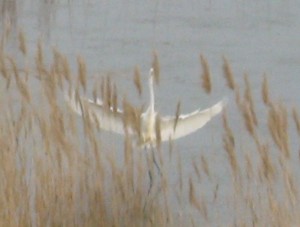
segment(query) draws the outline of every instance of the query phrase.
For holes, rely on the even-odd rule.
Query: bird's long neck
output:
[[[151,112],[153,113],[154,111],[154,106],[155,100],[153,86],[153,75],[151,74],[149,79],[149,83],[150,99],[150,103],[149,107]]]

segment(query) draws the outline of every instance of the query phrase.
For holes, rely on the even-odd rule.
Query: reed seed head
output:
[[[202,80],[202,86],[206,93],[211,93],[212,86],[211,81],[210,71],[208,63],[205,57],[201,54],[200,57],[200,61],[202,68],[203,71],[201,76]]]

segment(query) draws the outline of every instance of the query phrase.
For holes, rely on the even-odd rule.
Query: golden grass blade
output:
[[[246,167],[246,175],[249,182],[253,177],[254,173],[252,161],[250,157],[249,153],[246,153],[245,157]]]
[[[178,101],[176,108],[175,118],[173,130],[175,131],[176,129],[177,124],[179,119],[181,107],[181,103],[182,102]]]
[[[300,135],[300,120],[298,112],[295,107],[292,109],[292,116],[295,123],[298,135]]]
[[[31,99],[31,96],[28,88],[27,87],[26,83],[22,81],[22,80],[19,76],[19,72],[17,68],[16,62],[10,57],[8,58],[11,64],[15,78],[18,89],[22,97],[23,98],[28,102],[26,103],[30,103]]]
[[[161,123],[160,116],[157,116],[156,119],[155,130],[156,140],[156,144],[159,149],[161,145]]]
[[[86,85],[87,87],[87,81],[86,83],[87,78],[87,74],[86,65],[84,59],[80,56],[77,57],[78,71],[78,79],[85,93],[87,88]]]
[[[296,202],[297,199],[298,193],[297,187],[295,185],[294,177],[292,175],[290,171],[285,171],[285,186],[290,202],[294,207]]]
[[[225,150],[227,154],[228,159],[232,170],[233,175],[235,178],[236,179],[239,174],[239,167],[236,156],[236,152],[234,146],[234,144],[230,141],[232,141],[230,137],[231,136],[229,136],[225,134],[223,137],[223,145]]]
[[[277,105],[271,104],[269,109],[268,118],[268,128],[274,142],[277,146],[284,156],[286,158],[290,158],[289,140],[288,131],[288,126],[287,113],[286,109],[281,105],[283,104]]]
[[[195,159],[192,161],[192,165],[195,173],[196,173],[197,179],[200,183],[201,181],[201,175],[200,170]]]
[[[0,54],[0,71],[3,77],[8,80],[10,79],[7,67],[6,66],[6,58],[4,53],[2,51]]]
[[[158,58],[158,55],[156,51],[153,51],[153,56],[152,67],[154,71],[154,79],[156,84],[159,84],[160,76],[160,66]]]
[[[216,184],[214,191],[214,198],[213,200],[215,203],[218,197],[219,188],[219,184]]]
[[[41,79],[41,76],[44,74],[45,70],[46,72],[44,63],[43,48],[42,43],[40,40],[37,45],[36,62],[36,66],[38,74],[39,79]]]
[[[222,115],[223,125],[223,127],[231,145],[234,146],[235,146],[235,141],[233,133],[230,127],[229,126],[227,117],[227,113],[224,111]]]
[[[141,81],[140,70],[138,66],[136,66],[134,70],[134,83],[140,97],[142,94],[142,86]]]
[[[261,158],[261,168],[262,174],[266,180],[270,181],[269,182],[274,179],[275,175],[275,169],[269,154],[269,149],[268,145],[263,145],[259,147],[259,151]]]
[[[237,86],[235,86],[235,92],[234,90],[235,94],[235,101],[238,107],[241,109],[242,104],[240,92],[240,88]]]
[[[19,40],[19,48],[23,55],[26,55],[27,53],[26,41],[25,36],[23,32],[24,31],[20,31],[18,36]]]
[[[58,80],[59,85],[62,90],[63,88],[63,80],[66,80],[68,83],[69,87],[72,87],[72,83],[73,81],[71,80],[70,69],[69,64],[67,58],[63,55],[55,48],[53,48],[53,64],[50,70],[51,72],[49,73],[55,75],[55,77],[54,78]],[[51,79],[51,78],[52,77],[48,78]]]
[[[242,107],[241,105],[243,117],[245,125],[247,130],[251,136],[255,136],[255,125],[254,121],[255,121],[251,112],[251,108],[249,104],[250,103],[242,103]]]
[[[133,129],[134,131],[137,135],[140,141],[141,137],[141,121],[140,119],[141,111],[135,108],[127,101],[126,97],[124,97],[122,107],[123,105],[123,113],[124,111],[123,117],[123,121],[125,132],[125,134],[129,134],[129,128]]]
[[[200,57],[200,61],[202,68],[203,71],[201,75],[202,81],[202,86],[206,93],[211,93],[212,88],[210,72],[209,66],[207,61],[205,57],[201,54]]]
[[[117,112],[118,108],[118,101],[117,88],[115,84],[113,86],[112,99],[112,103],[113,111],[116,112]]]
[[[203,216],[207,221],[208,219],[207,209],[205,203],[202,201],[201,203],[197,198],[195,192],[194,185],[190,177],[189,182],[189,200],[190,204],[194,206]]]
[[[257,126],[258,124],[257,118],[256,116],[254,104],[252,96],[252,92],[248,77],[248,76],[246,73],[244,76],[245,87],[245,91],[244,96],[246,102],[249,107],[250,113],[251,113],[251,117],[253,120],[254,125]]]
[[[65,78],[71,87],[72,83],[71,76],[71,72],[68,60],[67,60],[66,56],[61,56],[60,59],[62,66],[62,68],[63,74]]]
[[[104,105],[105,103],[105,95],[106,97],[105,88],[105,80],[102,76],[101,81],[100,88],[101,96],[101,100],[102,98]]]
[[[206,156],[201,155],[201,165],[204,172],[207,176],[209,178],[211,178],[211,176],[208,163],[206,158],[204,157]]]
[[[236,89],[235,88],[235,84],[234,77],[230,64],[228,60],[224,55],[223,58],[223,73],[225,78],[227,82],[227,86],[232,90]]]
[[[262,95],[263,101],[265,105],[269,105],[270,103],[269,90],[268,81],[265,73],[263,77],[262,90]]]
[[[112,105],[112,84],[111,86],[110,76],[107,76],[106,81],[106,88],[105,88],[106,90],[105,99],[104,99],[108,109],[110,109],[110,108]]]
[[[236,155],[235,146],[235,142],[233,134],[228,124],[228,120],[227,119],[226,114],[223,114],[223,126],[225,130],[225,134],[223,136],[223,146],[227,154],[232,171],[233,175],[235,178],[236,180],[239,175],[240,172],[238,163]]]

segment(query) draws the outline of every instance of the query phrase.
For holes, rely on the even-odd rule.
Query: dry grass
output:
[[[223,126],[225,130],[224,137],[223,135],[223,140],[224,148],[227,154],[228,158],[232,171],[233,174],[235,178],[238,177],[240,170],[239,172],[239,168],[236,154],[234,136],[228,124],[227,118],[225,114],[223,116]]]
[[[251,82],[246,75],[244,90],[240,89],[234,81],[234,76],[225,56],[223,68],[228,88],[234,90],[236,99],[231,101],[230,105],[236,105],[240,111],[234,115],[240,117],[231,121],[229,110],[223,113],[223,148],[217,149],[217,156],[224,156],[222,163],[227,163],[216,170],[212,166],[214,161],[202,152],[195,159],[183,161],[184,152],[173,150],[173,143],[169,143],[169,159],[163,152],[167,153],[159,140],[160,131],[159,116],[156,127],[159,148],[157,152],[162,171],[162,177],[157,174],[153,190],[148,194],[148,169],[155,173],[155,167],[147,152],[140,152],[133,146],[131,138],[126,136],[121,151],[115,150],[114,146],[105,147],[106,142],[100,140],[101,122],[95,125],[91,123],[92,116],[87,113],[80,119],[66,108],[63,99],[64,91],[75,90],[79,100],[79,94],[88,90],[88,82],[87,65],[82,57],[77,58],[77,69],[71,68],[66,57],[54,48],[52,62],[47,62],[41,41],[37,45],[37,50],[34,61],[28,57],[31,50],[27,50],[25,35],[19,33],[19,50],[25,62],[36,62],[34,67],[18,65],[15,56],[7,53],[3,42],[0,55],[1,92],[0,103],[1,108],[0,123],[0,180],[0,226],[185,226],[199,226],[199,223],[209,226],[298,226],[300,222],[298,217],[299,183],[298,176],[292,163],[297,155],[294,148],[289,123],[295,125],[295,133],[300,131],[299,115],[296,108],[291,109],[293,121],[289,121],[289,108],[272,100],[269,95],[266,75],[262,83],[262,94],[266,116],[256,116],[258,103],[252,96]],[[107,108],[117,109],[119,95],[115,85],[108,76],[99,83],[94,81],[93,92],[94,101],[100,95]],[[125,113],[124,124],[131,122],[139,135],[141,108],[133,107],[128,99],[122,98],[122,106]],[[211,93],[211,82],[208,64],[202,54],[200,58],[203,71],[202,81],[205,92]],[[141,85],[139,68],[134,70],[134,83],[140,96],[143,90]],[[158,56],[155,51],[152,64],[157,82],[159,78],[159,65]],[[244,132],[234,131],[234,124],[241,124],[240,119],[244,122]],[[168,173],[167,162],[177,162],[172,172]],[[218,210],[226,213],[227,221],[223,221]],[[191,166],[189,173],[184,172],[183,164]],[[176,119],[180,113],[180,101],[176,109]],[[223,182],[220,177],[227,177],[229,181]],[[269,133],[262,133],[260,129],[267,129]],[[204,189],[211,184],[211,192]],[[223,188],[232,188],[226,194]],[[216,149],[215,144],[211,144],[211,150]],[[173,182],[174,175],[178,181]]]
[[[153,55],[152,67],[154,71],[154,80],[156,84],[159,84],[160,76],[160,66],[157,52],[155,51],[154,50]]]
[[[140,71],[139,67],[136,66],[134,72],[134,83],[139,95],[141,96],[143,91],[141,82],[141,78]]]
[[[205,57],[201,54],[200,57],[200,61],[202,68],[203,71],[201,76],[202,80],[202,86],[206,93],[211,93],[212,88],[210,71],[208,63]]]
[[[234,90],[235,88],[235,83],[233,73],[229,62],[225,56],[223,56],[223,70],[224,76],[227,82],[227,86],[231,89]]]
[[[27,50],[25,37],[23,32],[21,32],[23,31],[19,32],[19,38],[18,36],[19,40],[19,48],[23,55],[26,55],[27,54]]]
[[[268,85],[268,81],[266,75],[264,75],[262,85],[262,95],[263,101],[265,105],[269,105],[270,103],[269,90]]]

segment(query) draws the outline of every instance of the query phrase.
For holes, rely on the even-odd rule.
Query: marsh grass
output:
[[[206,93],[211,93],[212,87],[210,71],[208,63],[205,57],[201,54],[200,57],[200,62],[202,67],[202,71],[203,71],[201,76],[202,80],[202,86]]]
[[[226,79],[227,85],[230,89],[234,90],[235,88],[235,84],[234,77],[230,64],[228,60],[224,55],[223,58],[223,71],[225,79]]]
[[[148,169],[155,169],[147,152],[141,152],[135,148],[129,136],[125,136],[123,149],[115,151],[113,147],[102,148],[105,142],[99,139],[101,123],[92,124],[92,117],[87,113],[81,118],[74,115],[66,106],[63,100],[64,92],[75,90],[76,96],[80,100],[80,94],[88,92],[88,84],[87,65],[82,57],[77,57],[77,69],[71,68],[66,57],[54,48],[52,62],[45,61],[42,43],[38,42],[34,59],[27,58],[28,52],[25,36],[19,33],[19,50],[25,62],[35,62],[33,67],[17,65],[16,57],[8,53],[3,42],[0,55],[1,91],[0,104],[1,108],[0,123],[0,205],[0,226],[189,226],[210,225],[229,226],[299,226],[298,209],[299,195],[298,191],[299,177],[292,161],[299,157],[291,143],[295,143],[288,134],[300,131],[298,111],[294,106],[291,111],[293,121],[288,121],[290,109],[283,104],[271,100],[266,75],[262,82],[262,100],[266,115],[258,117],[256,109],[260,101],[254,100],[252,96],[251,82],[245,74],[244,79],[244,86],[238,86],[234,81],[234,74],[227,59],[223,58],[224,62],[223,69],[228,89],[235,93],[235,100],[230,100],[230,105],[236,105],[241,121],[230,121],[230,108],[223,112],[223,147],[217,150],[218,155],[224,157],[223,175],[229,176],[230,181],[220,181],[211,161],[205,154],[200,153],[198,158],[183,163],[182,156],[186,153],[174,150],[174,145],[171,141],[167,148],[158,144],[157,156],[162,170],[162,176],[156,175],[154,189],[148,192]],[[142,109],[131,105],[130,101],[118,94],[117,87],[108,76],[99,82],[95,81],[92,92],[94,101],[100,96],[107,108],[122,106],[125,112],[124,123],[132,122],[138,135],[141,127],[139,119]],[[211,93],[211,77],[206,59],[201,54],[200,61],[203,69],[202,82],[204,92]],[[133,72],[134,84],[140,96],[143,90],[140,79],[140,71],[138,67]],[[159,65],[158,54],[154,52],[152,66],[155,72],[156,84],[159,79]],[[243,124],[243,135],[234,131],[234,124]],[[187,174],[183,170],[183,164],[191,166],[192,173]],[[214,185],[211,194],[204,190],[205,184]],[[175,162],[175,168],[170,171],[166,166],[168,162]],[[223,221],[224,216],[214,212],[223,205],[220,211],[225,213],[227,220]],[[181,111],[179,101],[175,113],[177,119]],[[159,139],[160,124],[157,120],[156,133]],[[176,184],[171,181],[169,175],[176,175]],[[270,134],[263,134],[260,128],[267,128]],[[232,189],[226,194],[222,191],[227,187]],[[242,143],[241,137],[246,138],[247,144]],[[289,123],[294,125],[295,132],[291,130]],[[161,154],[169,152],[169,156]],[[215,145],[211,144],[212,150]]]

